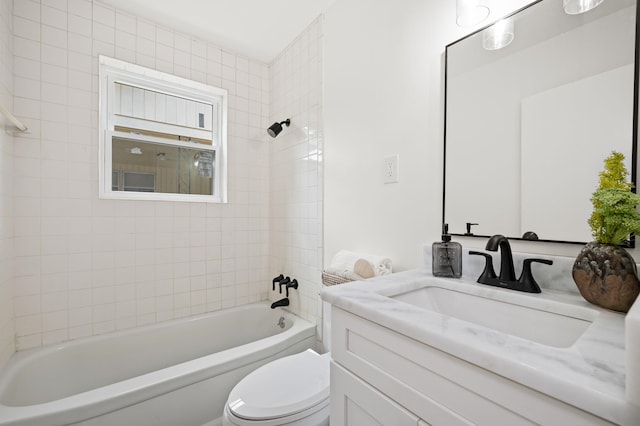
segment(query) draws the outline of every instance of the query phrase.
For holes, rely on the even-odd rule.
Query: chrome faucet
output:
[[[483,284],[532,293],[540,293],[541,290],[534,278],[531,271],[531,263],[536,262],[551,265],[553,261],[545,259],[525,259],[523,265],[523,269],[520,276],[516,281],[512,251],[508,239],[502,235],[498,234],[491,237],[487,243],[485,249],[489,251],[496,252],[500,250],[501,257],[500,274],[496,276],[493,266],[492,258],[491,254],[474,251],[469,252],[470,255],[479,255],[484,256],[486,260],[485,267],[477,282]]]

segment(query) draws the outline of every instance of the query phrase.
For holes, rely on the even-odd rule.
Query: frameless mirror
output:
[[[447,46],[446,51],[446,81],[445,158],[443,221],[449,224],[451,234],[465,234],[467,223],[476,223],[471,232],[482,237],[501,233],[511,238],[522,238],[525,233],[532,232],[542,241],[583,242],[593,240],[587,221],[592,209],[590,198],[598,183],[598,173],[603,169],[603,160],[614,150],[623,152],[632,179],[635,183],[636,107],[635,71],[636,27],[636,0],[606,0],[596,8],[582,14],[565,14],[562,0],[543,0],[532,4],[509,17]]]

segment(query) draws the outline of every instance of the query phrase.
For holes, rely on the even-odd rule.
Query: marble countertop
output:
[[[478,284],[467,276],[460,279],[433,278],[430,268],[422,268],[356,282],[324,288],[321,293],[322,299],[340,308],[443,351],[617,424],[632,425],[640,424],[640,406],[627,402],[626,382],[625,315],[599,308],[586,302],[578,293],[545,288],[541,294],[529,294]],[[598,316],[574,344],[566,348],[553,347],[504,333],[399,301],[388,297],[424,287],[430,283],[454,289],[464,286],[476,286],[474,291],[483,297],[532,298],[539,309],[561,303],[596,310]],[[640,304],[636,303],[632,309],[634,316],[640,311]]]

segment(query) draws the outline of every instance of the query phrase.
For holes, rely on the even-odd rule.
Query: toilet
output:
[[[246,376],[233,388],[225,405],[223,417],[223,426],[278,426],[283,425],[310,426],[329,425],[329,369],[330,353],[319,354],[309,349],[303,352],[278,359],[259,368]]]

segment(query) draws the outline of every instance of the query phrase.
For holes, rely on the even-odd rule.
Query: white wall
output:
[[[594,191],[599,185],[599,174],[604,168],[603,160],[614,150],[624,154],[626,169],[631,170],[631,141],[633,117],[632,106],[633,93],[629,90],[633,83],[634,65],[630,64],[523,98],[521,105],[521,156],[528,160],[521,163],[520,180],[521,221],[519,233],[505,235],[521,235],[528,230],[535,230],[541,239],[546,235],[565,241],[591,241],[592,233],[587,220],[594,208],[590,200]],[[567,168],[567,159],[573,157],[579,151],[581,160]],[[562,182],[569,191],[558,191],[558,182]],[[584,220],[578,220],[580,211]]]
[[[439,240],[442,215],[442,176],[444,57],[445,46],[478,28],[458,28],[455,23],[455,2],[448,0],[408,0],[400,3],[392,1],[340,0],[327,11],[325,22],[325,212],[324,220],[325,266],[340,248],[383,254],[392,257],[396,271],[422,265],[421,250],[423,244]],[[581,246],[554,244],[530,244],[513,242],[513,250],[575,255]],[[381,167],[383,158],[393,154],[400,154],[400,182],[396,184],[382,184]],[[531,2],[525,0],[495,3],[487,24]],[[486,241],[470,238],[459,238],[463,245],[482,248]]]
[[[13,190],[12,180],[13,156],[13,137],[4,129],[12,129],[4,118],[0,115],[0,370],[15,350],[15,330],[13,306],[14,283],[13,278],[13,202],[12,198]],[[0,105],[7,109],[12,110],[13,106],[12,98],[13,92],[12,20],[13,0],[0,0]]]
[[[90,0],[47,1],[21,0],[14,3],[15,112],[33,131],[15,138],[15,312],[18,349],[107,332],[267,299],[269,232],[269,147],[265,130],[268,125],[268,66],[191,37]],[[229,204],[215,204],[104,200],[98,200],[98,116],[98,53],[225,88],[229,91]],[[6,324],[4,307],[8,304],[7,285],[0,282],[0,316]]]
[[[271,153],[270,233],[271,237],[270,254],[270,279],[282,273],[298,280],[299,286],[297,291],[290,291],[290,310],[320,326],[321,310],[318,295],[321,286],[322,250],[322,162],[323,158],[322,105],[323,17],[319,17],[288,46],[270,65],[270,122],[280,122],[290,117],[292,125],[274,139],[269,138]],[[285,296],[277,291],[270,293],[270,300],[277,300]]]

